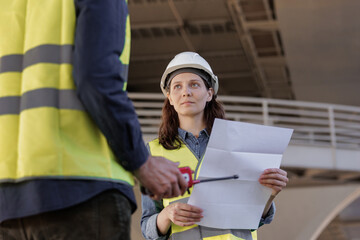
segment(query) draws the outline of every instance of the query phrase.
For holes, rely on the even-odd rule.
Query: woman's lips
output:
[[[195,103],[194,102],[186,101],[188,102],[184,102],[180,104],[182,105],[186,105]]]

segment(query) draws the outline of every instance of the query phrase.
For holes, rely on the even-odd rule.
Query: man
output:
[[[132,187],[134,174],[144,187],[154,194],[153,198],[174,197],[184,193],[186,184],[175,164],[165,159],[149,156],[142,140],[140,128],[134,109],[125,91],[130,47],[130,29],[126,0],[39,0],[35,1],[19,0],[14,1],[0,0],[0,217],[0,240],[13,239],[130,239],[130,217],[136,206]]]

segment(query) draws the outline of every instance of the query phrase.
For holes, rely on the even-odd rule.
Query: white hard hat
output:
[[[218,90],[218,79],[216,75],[214,75],[212,70],[208,62],[197,53],[193,52],[184,52],[177,54],[170,62],[167,66],[165,71],[162,76],[160,84],[161,89],[164,95],[167,96],[167,92],[166,90],[167,86],[169,83],[167,81],[170,74],[177,70],[185,68],[190,68],[202,70],[209,74],[210,78],[210,86],[214,91],[214,95],[216,95]]]

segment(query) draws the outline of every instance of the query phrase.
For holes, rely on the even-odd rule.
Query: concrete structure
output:
[[[290,188],[280,194],[276,199],[277,209],[277,216],[270,225],[266,225],[259,230],[259,239],[281,239],[304,240],[302,239],[314,240],[319,239],[320,235],[339,213],[345,209],[355,200],[360,197],[360,184],[355,185],[337,186],[306,187]],[[342,233],[333,234],[331,233],[324,233],[321,239],[355,239],[359,237],[355,235],[348,238],[343,238]]]

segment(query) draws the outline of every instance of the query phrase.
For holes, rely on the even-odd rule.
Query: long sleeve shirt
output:
[[[106,138],[119,162],[126,170],[133,171],[140,167],[146,160],[149,155],[143,142],[139,123],[134,108],[125,91],[124,91],[127,79],[127,68],[119,60],[126,38],[125,30],[128,11],[125,0],[75,0],[76,14],[77,19],[73,57],[74,77],[78,95],[84,106]],[[111,182],[90,180],[85,181],[40,179],[15,183],[0,183],[0,223],[5,220],[23,217],[66,208],[83,202],[106,190],[117,189],[129,199],[134,212],[136,208],[136,201],[131,187],[123,184]]]
[[[143,236],[147,239],[151,239],[164,240],[168,238],[168,235],[162,235],[158,232],[156,223],[158,215],[163,208],[163,205],[161,201],[154,201],[147,196],[142,194],[142,209],[141,228]],[[205,129],[200,131],[198,139],[191,133],[179,128],[178,131],[180,139],[184,142],[191,151],[196,155],[198,159],[202,158],[209,140],[209,135]],[[265,224],[269,224],[273,219],[275,212],[275,206],[273,202],[266,216],[260,220],[259,226]]]

